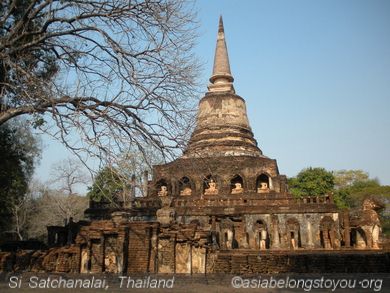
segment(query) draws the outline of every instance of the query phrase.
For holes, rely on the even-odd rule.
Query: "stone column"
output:
[[[143,174],[143,183],[142,192],[144,197],[146,197],[148,194],[148,171],[144,171]]]
[[[216,231],[216,218],[215,216],[211,216],[211,231]]]
[[[190,272],[191,276],[193,273],[193,260],[192,262],[193,257],[192,252],[193,254],[193,249],[192,249],[193,247],[191,243],[189,243],[189,256]]]
[[[151,244],[152,253],[151,254],[151,263],[152,273],[158,273],[158,250],[159,246],[158,239],[158,226],[154,226],[152,229]]]
[[[172,237],[171,240],[173,244],[173,266],[172,270],[173,268],[173,273],[176,273],[176,248],[177,238],[177,234],[175,234],[172,240]]]
[[[275,249],[279,249],[280,247],[279,227],[278,219],[279,218],[275,215],[273,215],[272,218],[272,233],[273,237],[272,242],[272,246],[271,248]]]
[[[350,226],[349,211],[344,211],[346,212],[343,212],[344,232],[344,246],[346,247],[350,247],[351,243],[350,242]]]
[[[175,185],[177,185],[175,180],[173,179],[172,178],[170,183],[171,185],[171,193],[168,195],[173,196],[174,196],[178,195],[177,186]]]
[[[314,247],[312,231],[312,225],[309,219],[307,219],[307,247],[311,249]]]
[[[334,228],[330,228],[328,234],[329,232],[329,240],[330,244],[329,242],[330,246],[329,244],[330,247],[328,248],[333,249],[335,245],[335,233]]]
[[[133,199],[135,198],[135,192],[136,178],[134,174],[131,177],[131,181],[130,185],[131,183],[130,190],[130,198]]]

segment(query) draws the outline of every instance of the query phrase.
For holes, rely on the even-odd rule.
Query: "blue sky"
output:
[[[219,15],[223,15],[231,68],[235,81],[236,93],[246,100],[249,119],[260,148],[266,156],[277,159],[280,172],[293,177],[302,169],[309,166],[325,168],[329,170],[352,169],[363,169],[384,184],[390,185],[390,1],[331,0],[253,1],[200,0],[195,5],[199,10],[199,39],[195,52],[204,64],[202,79],[205,91],[212,67]],[[45,182],[50,164],[66,156],[66,152],[57,144],[44,140],[46,146],[41,164],[35,175]]]

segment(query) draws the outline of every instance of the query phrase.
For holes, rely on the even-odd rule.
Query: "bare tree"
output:
[[[30,239],[32,238],[41,240],[46,242],[47,236],[47,230],[46,226],[51,225],[62,225],[64,221],[60,218],[52,217],[53,209],[44,207],[42,200],[47,198],[47,196],[50,192],[48,186],[37,180],[33,178],[29,185],[29,190],[25,197],[29,199],[29,202],[27,210],[27,219],[28,225],[25,226],[24,233],[25,236]]]
[[[42,197],[41,204],[52,211],[59,219],[68,221],[71,218],[75,218],[80,219],[82,216],[84,211],[87,207],[88,199],[78,193],[78,189],[83,186],[87,186],[90,181],[83,169],[83,165],[77,160],[67,158],[53,165],[51,169],[51,178],[48,182],[50,188],[50,192],[47,192],[45,197]]]
[[[27,230],[29,225],[29,215],[34,213],[33,207],[33,203],[31,197],[27,195],[23,197],[15,199],[10,207],[13,219],[13,230],[12,232],[16,234],[19,240],[24,240],[26,235],[28,234]]]
[[[69,219],[72,218],[76,221],[82,219],[85,210],[88,206],[88,198],[84,196],[76,195],[78,194],[66,195],[55,190],[52,190],[43,197],[40,202],[40,210],[51,217],[46,217],[52,220],[53,224],[64,224],[64,221],[69,222]]]
[[[64,220],[68,220],[72,217],[75,222],[83,218],[84,212],[88,205],[88,197],[78,195],[74,193],[70,195],[55,189],[50,189],[48,186],[37,181],[33,181],[30,185],[28,197],[30,200],[29,208],[27,210],[27,223],[23,227],[24,235],[26,235],[30,238],[36,238],[42,240],[46,240],[47,231],[45,227],[53,225],[64,225]]]
[[[116,163],[113,169],[122,180],[127,179],[128,182],[130,178],[129,186],[134,190],[130,192],[132,193],[134,192],[135,196],[146,196],[145,192],[144,187],[148,180],[148,175],[145,179],[145,171],[147,174],[151,174],[153,165],[162,164],[164,160],[162,156],[152,148],[148,147],[145,147],[144,150],[143,154],[135,150],[124,153],[116,159]],[[145,159],[144,154],[147,154],[147,159]]]
[[[83,172],[84,167],[79,161],[74,159],[68,158],[57,163],[52,166],[51,170],[50,179],[48,183],[54,188],[68,196],[78,193],[78,188],[87,186],[90,182],[90,179],[84,171]]]
[[[142,153],[145,145],[152,145],[166,155],[172,155],[186,140],[193,117],[195,79],[198,73],[198,64],[191,52],[194,44],[196,26],[193,6],[185,0],[85,0],[81,1],[51,0],[10,0],[0,3],[0,124],[20,115],[29,115],[31,123],[42,131],[58,139],[81,158],[95,156],[103,158],[135,148]]]

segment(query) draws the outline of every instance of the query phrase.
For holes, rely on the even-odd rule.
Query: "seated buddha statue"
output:
[[[213,179],[211,179],[208,185],[210,186],[206,189],[205,190],[204,194],[207,195],[213,195],[218,194],[218,190],[216,184]]]
[[[234,185],[236,186],[232,189],[231,194],[238,194],[243,192],[242,184],[240,183],[235,183]]]
[[[180,195],[183,196],[188,196],[192,194],[192,190],[189,186],[185,186],[187,187],[184,187],[184,189],[180,191]]]
[[[257,188],[257,193],[265,193],[269,191],[268,183],[266,182],[261,182],[260,185],[261,186]]]
[[[164,197],[162,196],[167,196],[168,194],[167,186],[161,186],[160,192],[159,190],[158,192],[158,196]]]

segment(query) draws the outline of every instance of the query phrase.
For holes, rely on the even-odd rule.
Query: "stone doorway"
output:
[[[261,250],[265,250],[270,248],[270,240],[268,231],[266,223],[262,220],[258,220],[256,221],[255,230],[256,228],[255,236],[257,249]]]
[[[331,249],[335,248],[335,224],[331,217],[327,216],[326,216],[321,220],[320,225],[320,239],[321,247],[327,249]]]
[[[351,231],[351,246],[358,249],[365,249],[367,246],[367,239],[366,234],[363,229],[359,227],[360,228],[352,228]]]
[[[302,246],[301,245],[300,224],[299,224],[298,220],[294,218],[291,218],[287,220],[287,245],[290,249],[294,250],[299,248]]]

